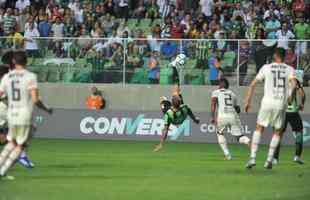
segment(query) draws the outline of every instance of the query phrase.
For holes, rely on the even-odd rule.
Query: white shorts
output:
[[[273,127],[276,130],[282,129],[284,124],[285,118],[285,113],[286,113],[285,109],[264,108],[263,108],[261,107],[258,114],[257,120],[257,124],[258,124],[264,127],[268,127],[269,125]]]
[[[19,145],[22,145],[26,143],[30,137],[31,126],[29,125],[17,125],[15,126],[11,126],[9,127],[9,131],[7,136],[7,140],[10,141],[17,141],[15,142]]]
[[[227,118],[218,118],[217,125],[217,133],[219,134],[223,134],[226,128],[226,131],[229,127],[230,129],[230,131],[233,136],[241,136],[242,134],[242,129],[241,122],[239,117],[231,117]]]
[[[8,123],[13,126],[20,125],[31,125],[32,119],[32,111],[31,111],[27,109],[9,109],[8,112]]]

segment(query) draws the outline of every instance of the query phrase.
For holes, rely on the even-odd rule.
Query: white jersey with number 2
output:
[[[0,86],[0,90],[6,94],[8,98],[8,119],[9,125],[31,125],[31,120],[33,108],[33,104],[30,92],[33,89],[37,89],[37,79],[36,75],[32,73],[27,70],[23,69],[24,70],[13,70],[4,76],[1,82]]]
[[[286,64],[282,63],[278,64],[279,63],[270,63],[272,64],[267,64],[262,67],[256,77],[257,82],[258,81],[264,81],[264,95],[261,104],[262,107],[266,108],[270,108],[277,109],[281,110],[286,108],[288,98],[289,94],[289,82],[291,78],[295,77],[295,69],[290,66]]]
[[[237,105],[237,100],[236,96],[233,91],[230,91],[232,90],[221,88],[223,89],[219,89],[212,92],[212,98],[217,98],[218,103],[218,107],[217,112],[218,118],[233,117],[235,117],[237,114],[235,110],[235,106]]]

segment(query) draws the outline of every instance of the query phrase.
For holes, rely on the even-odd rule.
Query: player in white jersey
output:
[[[35,104],[40,108],[44,110],[49,113],[53,111],[46,107],[39,99],[36,75],[30,72],[24,68],[27,63],[27,57],[25,51],[15,51],[13,59],[15,66],[16,67],[12,70],[2,78],[0,86],[0,96],[5,95],[8,97],[8,120],[9,130],[7,138],[8,142],[1,152],[0,157],[0,176],[5,176],[8,170],[14,163],[19,157],[23,149],[25,144],[29,138],[30,134],[33,106]]]
[[[218,140],[218,142],[224,153],[225,159],[230,160],[231,156],[230,152],[228,148],[226,139],[224,135],[224,131],[230,128],[231,134],[237,138],[239,143],[249,145],[251,140],[246,136],[242,134],[242,130],[240,118],[239,119],[240,107],[237,103],[237,98],[233,91],[229,89],[229,83],[227,79],[221,79],[219,82],[219,89],[212,92],[211,103],[212,123],[216,124],[217,128],[216,132]]]
[[[264,65],[260,70],[256,77],[252,82],[249,88],[245,102],[245,111],[249,113],[252,98],[257,82],[264,82],[264,95],[261,104],[257,119],[256,129],[252,137],[251,152],[250,159],[246,166],[249,169],[256,165],[256,155],[260,141],[261,135],[266,127],[269,125],[273,127],[273,136],[271,140],[268,155],[264,167],[268,169],[272,169],[272,162],[275,150],[279,143],[280,139],[280,134],[283,128],[284,123],[285,119],[285,113],[288,101],[290,101],[291,93],[296,87],[295,71],[292,67],[283,63],[285,56],[285,50],[282,48],[277,48],[274,53],[273,57],[274,61],[273,63]]]
[[[5,145],[7,142],[8,127],[7,118],[7,113],[8,109],[7,102],[7,98],[6,96],[2,96],[1,98],[0,96],[0,145]],[[11,50],[4,53],[1,60],[3,64],[1,65],[0,66],[0,80],[2,80],[2,77],[9,72],[10,69],[14,69],[13,58],[14,51]],[[26,152],[26,146],[23,152],[22,152],[18,161],[21,165],[25,167],[30,169],[34,167],[34,165],[32,162],[28,157],[27,153]]]

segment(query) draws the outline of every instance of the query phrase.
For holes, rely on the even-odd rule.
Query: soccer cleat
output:
[[[252,158],[247,162],[246,167],[248,169],[252,169],[255,165],[256,167],[256,163],[254,158]]]
[[[299,156],[295,156],[293,161],[296,163],[301,165],[304,164],[304,160],[303,162]]]
[[[20,157],[18,161],[21,165],[29,169],[34,168],[34,164],[26,157]]]
[[[272,162],[273,165],[278,165],[279,164],[279,160],[275,158],[274,158]]]
[[[232,157],[229,153],[228,155],[224,155],[224,160],[232,160]]]
[[[0,179],[3,180],[9,180],[10,181],[15,180],[15,177],[14,176],[2,175],[4,176],[0,176]]]
[[[273,162],[271,161],[266,161],[264,165],[264,168],[268,169],[272,169],[272,166]]]

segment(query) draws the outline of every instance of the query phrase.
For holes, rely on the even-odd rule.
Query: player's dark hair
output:
[[[22,65],[22,66],[26,66],[27,64],[27,57],[26,52],[22,50],[17,50],[19,51],[15,51],[14,54],[13,61],[14,59],[15,64]]]
[[[180,106],[182,105],[182,98],[181,100],[180,96],[175,96],[177,95],[173,96],[171,101],[172,103],[172,105],[174,109],[172,109],[174,118],[176,118],[176,112],[180,110]],[[182,109],[181,112],[182,116],[184,114]]]
[[[181,105],[181,100],[179,96],[173,96],[172,99],[172,105],[175,109],[179,109]]]
[[[14,52],[13,50],[8,50],[10,51],[6,51],[3,55],[1,59],[2,63],[8,65],[11,69],[14,68],[13,60]]]
[[[227,79],[223,78],[222,77],[219,81],[219,83],[223,88],[228,89],[229,87],[229,81]]]
[[[285,57],[285,52],[286,52],[284,48],[276,48],[274,52],[274,55],[281,59],[281,61],[284,61]]]
[[[2,78],[5,74],[9,72],[9,66],[7,64],[4,64],[0,65],[0,78]]]

